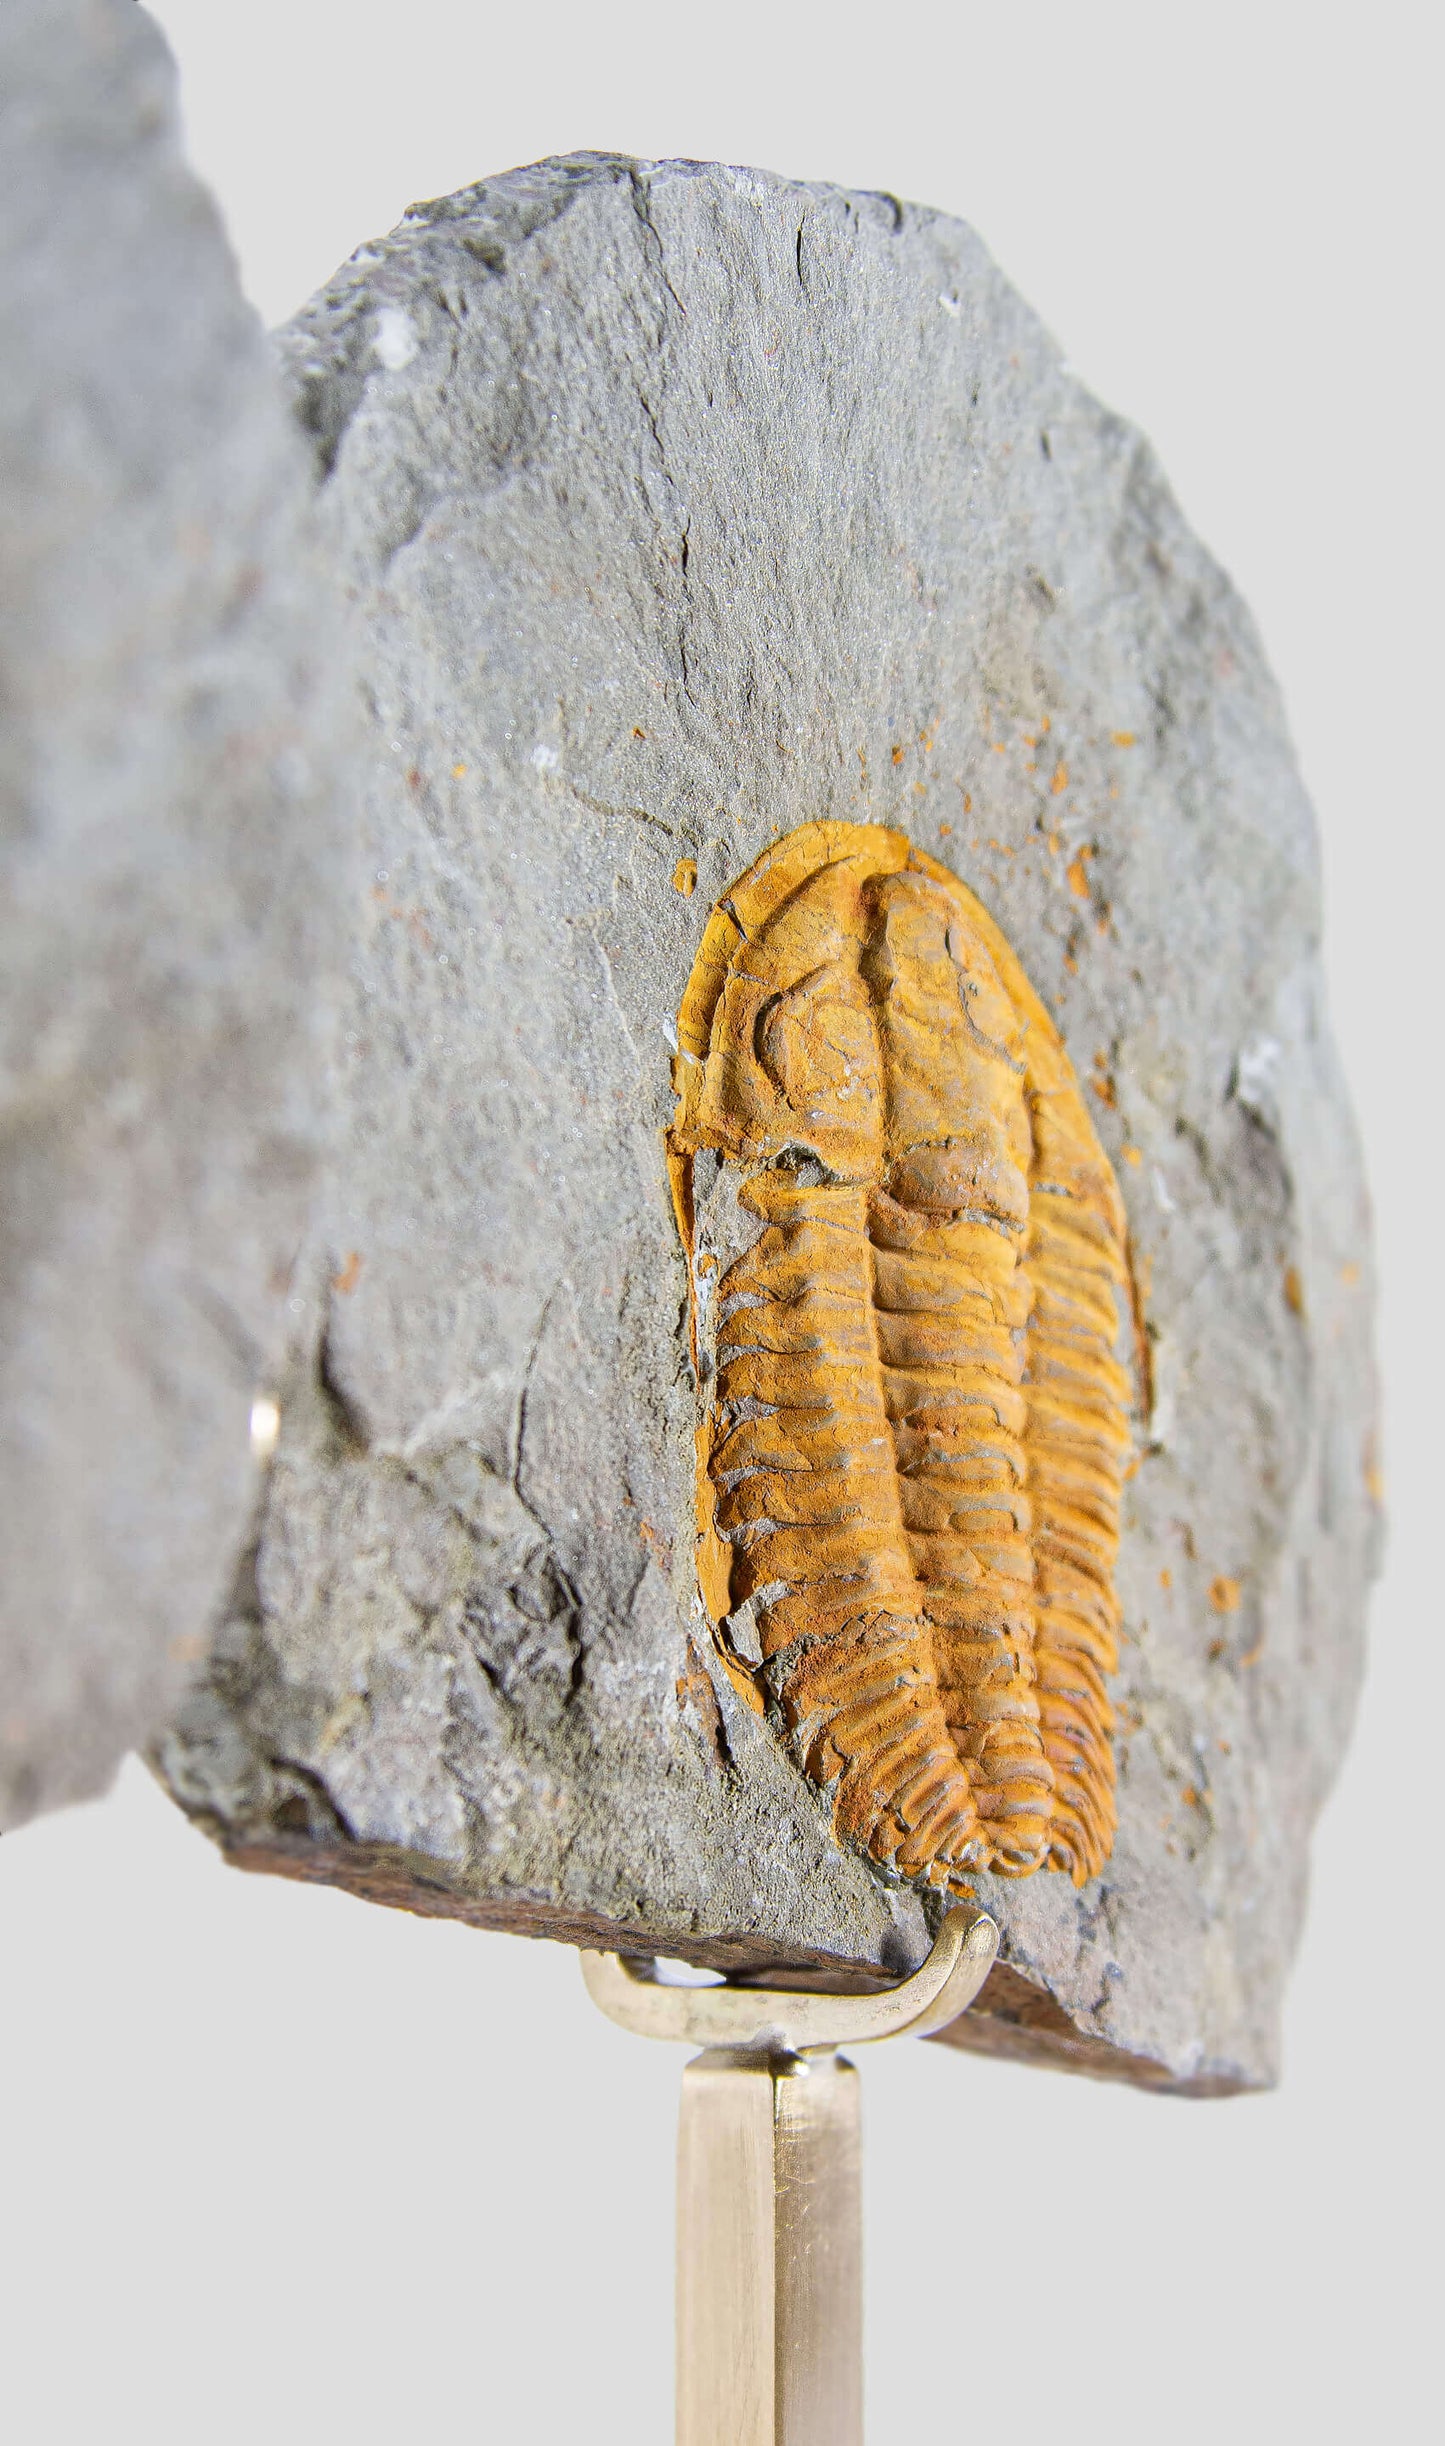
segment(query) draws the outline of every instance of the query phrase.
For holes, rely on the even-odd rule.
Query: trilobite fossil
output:
[[[1108,1677],[1116,1662],[1115,1564],[1122,1479],[1129,1456],[1131,1380],[1117,1353],[1131,1307],[1124,1208],[1059,1035],[996,923],[951,872],[884,827],[819,822],[783,837],[716,903],[680,1009],[670,1154],[676,1209],[689,1264],[699,1389],[698,1580],[729,1669],[751,1703],[774,1718],[809,1777],[831,1794],[835,1830],[904,1876],[951,1889],[980,1867],[1015,1876],[1049,1864],[1084,1882],[1108,1857],[1116,1821]]]

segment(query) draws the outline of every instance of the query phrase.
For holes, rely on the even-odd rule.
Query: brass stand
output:
[[[583,1953],[584,1978],[594,2001],[607,2016],[633,2033],[699,2045],[705,2050],[684,2069],[679,2132],[677,2252],[677,2446],[862,2446],[862,2322],[859,2081],[838,2047],[939,2030],[972,2003],[994,1959],[999,1933],[987,1915],[959,1909],[946,1920],[922,1969],[892,1989],[860,1997],[726,1985],[688,1987],[659,1984],[650,1968],[611,1954]]]

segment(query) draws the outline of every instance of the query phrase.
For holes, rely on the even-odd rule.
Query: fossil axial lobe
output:
[[[1019,1876],[1047,1863],[1084,1882],[1108,1856],[1115,1824],[1108,1675],[1116,1661],[1115,1556],[1132,1384],[1115,1355],[1129,1294],[1124,1208],[1058,1034],[999,929],[958,880],[891,829],[819,822],[777,841],[713,909],[681,1008],[670,1155],[677,1213],[690,1265],[694,1343],[703,1403],[698,1478],[700,1586],[730,1669],[754,1707],[778,1710],[808,1775],[833,1794],[835,1828],[903,1875],[948,1888],[979,1867]],[[720,1179],[761,1230],[722,1274],[699,1226],[705,1191]],[[727,1616],[751,1599],[763,1663],[750,1671],[730,1641]]]

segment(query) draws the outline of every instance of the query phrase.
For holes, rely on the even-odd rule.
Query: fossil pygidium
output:
[[[951,873],[884,827],[816,822],[774,843],[712,910],[681,1007],[670,1152],[677,1213],[690,1264],[694,1348],[702,1398],[698,1479],[700,1586],[734,1679],[785,1728],[809,1777],[832,1793],[835,1829],[905,1875],[948,1888],[980,1866],[1019,1876],[1047,1863],[1083,1882],[1108,1856],[1115,1823],[1109,1699],[1118,1613],[1112,1582],[1132,1386],[1115,1353],[1129,1290],[1123,1206],[1058,1033],[995,922]],[[748,1664],[737,1623],[749,1604],[761,1660]]]

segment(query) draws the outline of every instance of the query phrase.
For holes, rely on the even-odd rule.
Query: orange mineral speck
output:
[[[1159,1573],[1159,1586],[1166,1591],[1172,1589],[1172,1573],[1167,1567],[1161,1569]]]
[[[1339,1279],[1342,1285],[1348,1288],[1357,1285],[1361,1276],[1361,1267],[1357,1262],[1348,1261],[1340,1267]]]
[[[1122,749],[1129,749],[1137,745],[1137,735],[1124,729],[1111,733],[1112,744],[1116,747]]]
[[[1086,868],[1088,860],[1096,854],[1092,845],[1084,845],[1077,852],[1066,870],[1066,877],[1071,894],[1081,899],[1086,899],[1090,893]]]
[[[1052,794],[1056,796],[1060,794],[1068,787],[1069,775],[1067,765],[1061,759],[1056,765],[1050,784]]]
[[[697,878],[697,866],[694,859],[684,858],[678,861],[673,874],[673,889],[683,897],[690,897],[696,888]]]
[[[461,779],[467,775],[469,768],[467,764],[459,761],[453,764],[451,770],[452,778]]]
[[[1125,1144],[1121,1150],[1122,1160],[1136,1168],[1141,1166],[1143,1159],[1141,1150],[1133,1144]]]
[[[710,1677],[689,1640],[687,1653],[689,1669],[676,1680],[675,1691],[679,1707],[685,1710],[690,1708],[700,1729],[716,1759],[721,1763],[726,1761],[728,1753],[717,1696]]]
[[[352,1250],[348,1254],[342,1268],[330,1278],[331,1288],[342,1296],[349,1296],[356,1290],[363,1268],[364,1261],[360,1251]]]
[[[1286,1305],[1292,1313],[1298,1316],[1304,1313],[1305,1302],[1302,1279],[1297,1267],[1292,1264],[1285,1268],[1282,1286]]]
[[[898,766],[903,760],[905,752],[904,746],[896,743],[891,750],[891,759],[894,766]]]
[[[1241,1588],[1238,1579],[1222,1575],[1214,1577],[1209,1590],[1209,1601],[1214,1610],[1222,1614],[1232,1613],[1238,1610],[1241,1599]]]

